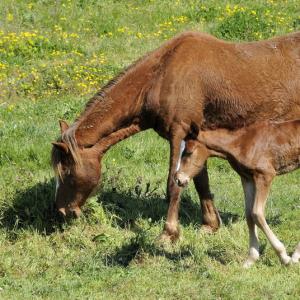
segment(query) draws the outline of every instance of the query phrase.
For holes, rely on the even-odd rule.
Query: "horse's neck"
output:
[[[198,136],[198,140],[203,143],[209,148],[215,151],[219,152],[223,154],[231,154],[233,148],[232,145],[240,138],[241,134],[241,130],[232,131],[225,129],[215,129],[217,130],[213,130],[201,131],[199,135]]]
[[[86,146],[93,145],[102,138],[116,131],[125,126],[132,124],[140,116],[146,96],[148,85],[151,81],[153,75],[151,71],[151,65],[149,66],[145,63],[141,63],[140,65],[130,70],[119,78],[109,87],[103,90],[90,101],[86,109],[74,124],[75,137],[78,145]]]

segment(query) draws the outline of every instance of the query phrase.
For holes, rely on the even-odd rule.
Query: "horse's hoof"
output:
[[[215,207],[213,201],[209,199],[207,200],[203,200],[202,203],[203,220],[202,221],[204,226],[210,227],[212,232],[214,232],[218,230],[221,226],[222,224],[222,220],[218,211]]]
[[[158,236],[158,238],[156,240],[156,244],[160,246],[166,246],[170,245],[175,242],[179,239],[179,233],[173,234],[169,234],[168,232],[164,231]]]
[[[216,232],[217,229],[210,227],[212,226],[206,225],[202,225],[201,228],[201,232],[203,232],[207,234],[214,234],[212,233]]]

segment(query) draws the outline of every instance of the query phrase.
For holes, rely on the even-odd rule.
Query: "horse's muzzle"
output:
[[[81,209],[78,207],[70,208],[66,208],[68,209],[61,207],[63,208],[59,208],[58,211],[63,217],[68,217],[79,218],[81,214]]]

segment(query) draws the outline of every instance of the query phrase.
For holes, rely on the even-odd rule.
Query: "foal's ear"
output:
[[[69,151],[68,145],[66,143],[60,142],[52,142],[52,145],[57,149],[66,153],[70,152]]]
[[[59,120],[60,130],[61,128],[61,134],[63,134],[69,127],[69,126],[66,121],[62,120]]]
[[[197,144],[198,143],[194,140],[190,140],[186,141],[185,149],[185,153],[188,154],[192,154],[196,148]]]
[[[200,130],[198,125],[194,122],[192,120],[190,127],[190,135],[192,139],[197,139],[198,135]]]

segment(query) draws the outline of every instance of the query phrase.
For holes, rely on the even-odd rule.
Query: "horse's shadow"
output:
[[[54,207],[55,185],[53,177],[52,179],[47,179],[43,182],[40,182],[33,186],[25,190],[17,190],[11,203],[8,204],[2,208],[1,217],[1,223],[2,227],[6,228],[8,233],[13,236],[17,229],[28,229],[30,228],[41,234],[50,234],[56,230],[61,228],[63,221],[62,219],[56,211]]]
[[[114,189],[109,191],[103,191],[98,197],[98,201],[100,202],[106,213],[115,216],[116,225],[122,228],[130,229],[135,232],[135,236],[129,241],[118,248],[105,259],[105,264],[110,266],[117,265],[127,267],[133,260],[137,262],[143,258],[142,252],[146,252],[152,255],[161,255],[172,261],[177,261],[183,258],[191,256],[192,252],[188,245],[181,247],[179,251],[170,251],[153,245],[153,243],[148,241],[147,236],[147,230],[140,227],[137,221],[141,219],[149,220],[154,223],[160,221],[166,214],[168,207],[168,203],[165,198],[158,194],[146,195],[141,194],[137,195],[131,191],[121,193]],[[184,226],[193,225],[198,227],[202,223],[200,205],[191,199],[190,195],[184,192],[181,198],[180,209],[180,223]],[[226,212],[221,212],[220,214],[224,225],[226,226],[238,221],[239,215]]]
[[[39,183],[25,190],[16,191],[12,203],[6,206],[2,207],[1,218],[0,222],[2,227],[6,228],[8,232],[12,234],[19,229],[26,229],[30,228],[41,234],[50,234],[57,230],[63,230],[63,223],[65,220],[56,212],[54,203],[55,191],[55,182],[53,178]],[[134,230],[137,219],[145,219],[152,222],[160,221],[166,214],[168,206],[165,195],[151,191],[146,187],[143,191],[136,187],[127,191],[120,191],[113,187],[111,190],[106,190],[100,191],[97,197],[98,201],[103,207],[106,213],[115,216],[115,224],[120,227]],[[199,204],[192,200],[190,195],[185,191],[181,197],[180,212],[180,222],[183,226],[192,224],[197,225],[202,223]],[[225,224],[229,223],[236,220],[238,216],[227,213],[220,213]],[[89,218],[89,206],[87,205],[83,210],[86,217]]]
[[[103,262],[108,266],[114,266],[118,265],[120,266],[127,267],[133,260],[137,263],[142,263],[145,256],[142,254],[147,253],[151,256],[161,256],[166,257],[169,261],[177,262],[184,258],[191,257],[193,252],[193,245],[184,245],[180,246],[180,249],[172,249],[172,246],[167,249],[163,246],[156,245],[153,241],[149,241],[147,229],[139,228],[135,231],[136,235],[128,241],[117,248],[113,252],[109,254],[104,258],[102,258]]]
[[[123,228],[127,228],[135,224],[135,221],[140,218],[149,220],[152,222],[157,222],[166,216],[169,204],[166,199],[166,197],[156,193],[148,195],[145,192],[137,195],[134,191],[122,192],[113,189],[109,191],[104,191],[98,195],[98,199],[106,212],[115,216],[116,223]],[[202,216],[200,208],[200,203],[195,202],[187,192],[183,192],[180,202],[180,207],[179,211],[180,223],[185,226],[190,225],[198,225],[202,223]],[[221,215],[223,225],[227,226],[238,221],[240,217],[238,214],[227,212],[220,212],[220,217]]]

